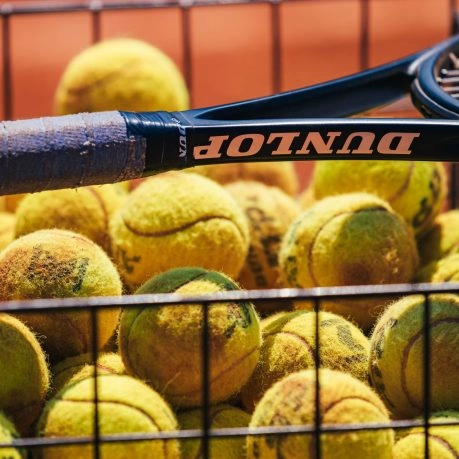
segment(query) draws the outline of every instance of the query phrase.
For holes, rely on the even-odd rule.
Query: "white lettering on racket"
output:
[[[196,160],[218,158],[224,155],[231,157],[243,157],[254,156],[264,149],[272,156],[276,155],[307,155],[313,152],[319,155],[341,155],[345,154],[368,155],[376,153],[386,155],[410,155],[412,151],[412,145],[415,139],[421,136],[419,132],[389,132],[379,136],[372,132],[353,132],[343,137],[343,132],[329,132],[324,136],[319,132],[279,132],[266,135],[260,133],[236,135],[232,137],[228,135],[210,136],[207,144],[195,146],[193,150],[193,155]],[[293,148],[294,141],[303,143],[301,147],[297,149]],[[272,147],[271,152],[267,147]]]
[[[171,121],[175,123],[178,129],[179,133],[179,157],[184,158],[182,157],[186,157],[187,151],[186,133],[185,129],[181,124],[179,120],[173,117],[172,116]]]

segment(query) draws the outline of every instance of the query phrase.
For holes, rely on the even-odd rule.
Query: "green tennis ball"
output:
[[[237,280],[244,289],[272,289],[286,287],[281,275],[278,260],[278,252],[282,238],[292,222],[300,212],[300,207],[294,198],[275,186],[269,186],[259,182],[244,180],[240,180],[226,185],[225,189],[231,193],[246,215],[249,223],[250,231],[250,241],[248,255]],[[291,308],[291,304],[286,301],[275,301],[263,300],[256,303],[257,309],[261,314],[280,309]]]
[[[50,386],[50,373],[46,356],[40,342],[34,333],[18,319],[9,314],[0,313],[0,366],[3,370],[0,387],[0,410],[4,412],[23,436],[31,434],[30,430],[40,413]]]
[[[259,363],[246,384],[241,391],[241,399],[245,408],[251,412],[268,388],[281,378],[296,371],[315,367],[315,359],[318,355],[320,366],[348,372],[362,381],[367,381],[368,375],[369,340],[357,326],[337,314],[321,311],[318,318],[316,312],[297,311],[285,314],[272,321],[263,324],[262,332],[263,340],[260,353]],[[319,337],[316,336],[316,324],[319,328]],[[320,344],[317,348],[317,339]]]
[[[421,235],[432,225],[435,218],[442,210],[446,200],[448,188],[446,171],[444,164],[439,162],[372,160],[335,160],[331,161],[320,161],[315,165],[311,181],[315,198],[318,199],[337,194],[362,191],[375,194],[387,201],[396,212],[403,216],[413,228],[417,236]]]
[[[411,282],[418,267],[418,253],[413,230],[400,215],[395,212],[387,202],[373,194],[365,193],[349,193],[327,197],[320,200],[300,214],[294,221],[284,236],[279,253],[279,264],[289,286],[305,288],[358,285],[379,285]],[[366,332],[372,328],[376,319],[389,299],[374,296],[364,298],[338,299],[322,300],[321,307],[351,319]],[[294,307],[303,308],[305,302],[297,301]],[[305,303],[310,308],[310,301]]]
[[[121,441],[124,436],[125,440],[130,434],[151,434],[178,430],[177,418],[167,403],[157,392],[141,381],[126,375],[101,375],[95,379],[90,377],[66,386],[47,402],[36,426],[37,437],[56,440],[72,437],[92,437],[94,443],[66,444],[40,448],[40,457],[44,459],[61,459],[65,457],[92,458],[95,453],[94,441],[95,413],[96,408],[95,397],[95,386],[97,382],[97,398],[98,428],[101,435],[114,438],[120,441],[100,442],[100,458],[119,459],[129,457],[138,459],[165,458],[180,458],[180,445],[176,438],[169,439]]]
[[[122,37],[103,40],[85,48],[71,59],[60,78],[55,94],[54,109],[55,114],[60,115],[75,113],[114,110],[139,111],[156,111],[160,110],[173,111],[189,109],[189,96],[184,79],[179,69],[170,57],[158,48],[142,40],[132,38]]]
[[[59,362],[51,368],[52,376],[52,390],[54,394],[65,386],[94,375],[110,374],[125,374],[125,368],[120,355],[113,352],[100,352],[97,357],[96,363],[94,365],[94,357],[92,352],[83,354],[67,358]]]
[[[223,185],[229,184],[238,181],[255,181],[270,186],[277,187],[287,194],[293,197],[297,195],[299,188],[299,177],[296,169],[294,163],[287,161],[278,161],[274,162],[236,163],[200,165],[191,168],[187,170],[208,177]]]
[[[418,245],[421,262],[421,267],[431,262],[455,253],[459,253],[459,209],[453,209],[441,213],[435,218],[431,227],[418,241]]]
[[[0,211],[0,250],[7,246],[11,242],[15,239],[15,229],[16,217],[14,213],[4,211]]]
[[[419,269],[414,279],[415,282],[428,282],[432,283],[447,282],[455,282],[459,281],[459,253],[451,253],[453,254],[446,255],[442,258],[431,261]]]
[[[251,416],[243,410],[234,406],[227,404],[217,404],[209,407],[208,413],[209,419],[209,427],[214,430],[236,428],[247,428],[250,422]],[[211,435],[209,441],[209,456],[221,459],[239,459],[245,457],[245,449],[246,437],[241,435],[212,437]],[[181,429],[186,430],[203,429],[203,408],[197,408],[177,413],[177,419]],[[182,439],[182,459],[191,459],[202,457],[202,452],[204,447],[202,438]]]
[[[19,237],[41,229],[57,228],[70,230],[84,235],[98,244],[109,254],[111,249],[111,243],[108,231],[109,219],[121,204],[124,197],[113,184],[100,186],[89,186],[76,189],[65,189],[44,191],[27,195],[20,202],[16,210],[15,238]]]
[[[87,297],[94,296],[121,296],[122,286],[119,274],[114,264],[100,246],[84,236],[67,230],[50,229],[35,231],[19,238],[8,245],[0,254],[0,301],[46,298]],[[13,313],[22,320],[35,332],[43,337],[43,346],[53,364],[69,356],[89,352],[92,348],[92,316],[89,307],[84,310],[36,310]],[[98,327],[99,348],[109,339],[117,325],[120,311],[118,307],[99,309],[96,314]]]
[[[295,372],[281,379],[268,389],[256,407],[249,425],[252,432],[256,434],[259,427],[269,427],[285,429],[291,426],[304,426],[306,430],[297,434],[283,434],[279,431],[269,435],[260,434],[247,436],[247,457],[273,459],[281,457],[292,459],[312,459],[317,457],[317,437],[320,442],[320,457],[326,459],[366,459],[370,458],[393,459],[394,432],[390,427],[390,417],[384,404],[371,387],[348,373],[324,368],[318,370],[320,395],[316,392],[316,370],[312,369]],[[370,428],[360,430],[326,431],[327,428],[345,426],[354,427],[366,425]],[[319,409],[318,417],[322,430],[319,436],[313,433],[316,420],[316,405]],[[374,428],[376,423],[381,428]]]
[[[454,294],[433,294],[426,296],[418,294],[404,297],[390,305],[378,320],[370,339],[370,357],[369,374],[371,383],[383,399],[395,418],[409,418],[421,415],[426,407],[424,393],[425,335],[426,311],[429,311],[429,344],[430,360],[428,364],[430,375],[430,411],[436,411],[444,409],[459,409],[459,396],[456,387],[459,365],[459,342],[457,338],[459,331],[459,296]]]
[[[11,444],[20,437],[20,433],[18,432],[15,426],[11,421],[4,413],[0,412],[0,443],[7,445],[7,444]],[[25,459],[28,457],[25,450],[21,448],[12,445],[10,446],[2,446],[0,449],[0,457],[3,459]]]
[[[169,269],[185,266],[197,266],[226,273],[229,277],[236,278],[245,262],[249,246],[249,226],[244,212],[229,193],[222,186],[211,180],[200,175],[178,171],[171,171],[150,177],[129,194],[110,222],[110,231],[114,259],[128,288],[133,291],[153,276]]]
[[[407,430],[403,429],[403,435],[396,442],[394,446],[394,458],[401,459],[414,459],[427,457],[437,459],[454,459],[458,457],[459,453],[459,412],[455,411],[443,411],[434,413],[429,419],[430,424],[427,431],[424,427],[415,427]],[[426,434],[428,443],[428,457],[426,449]]]
[[[182,303],[171,305],[157,304],[126,308],[121,312],[118,340],[120,354],[128,373],[148,382],[176,407],[198,407],[202,405],[203,383],[203,308],[207,306],[208,314],[209,378],[207,382],[209,389],[209,399],[212,404],[224,402],[237,393],[250,376],[258,361],[261,342],[260,322],[252,302],[238,302]],[[227,276],[219,272],[190,267],[173,269],[152,278],[137,290],[135,294],[172,293],[183,295],[210,294],[215,295],[220,292],[240,290],[237,284]]]

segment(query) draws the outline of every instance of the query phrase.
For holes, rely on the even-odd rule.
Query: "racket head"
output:
[[[431,53],[419,63],[416,72],[417,74],[411,85],[411,98],[413,103],[417,109],[425,118],[459,119],[459,62],[456,56],[459,56],[459,35],[456,35]]]

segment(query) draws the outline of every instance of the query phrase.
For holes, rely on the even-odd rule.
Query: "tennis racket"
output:
[[[454,162],[459,156],[459,114],[456,56],[459,52],[459,36],[454,36],[436,46],[382,66],[320,84],[274,95],[230,104],[178,112],[142,112],[109,111],[1,122],[0,132],[0,194],[10,194],[117,182],[174,169],[182,169],[198,165],[264,161],[352,159],[386,159],[440,161]],[[429,119],[374,119],[344,118],[394,101],[409,93],[416,107]]]

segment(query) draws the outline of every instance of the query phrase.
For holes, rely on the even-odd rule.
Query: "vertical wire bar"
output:
[[[210,427],[209,400],[209,387],[210,383],[209,366],[210,361],[209,336],[209,309],[212,305],[207,302],[203,302],[202,306],[203,314],[202,341],[202,403],[203,407],[202,418],[202,459],[208,459],[210,456],[210,444],[209,431]]]
[[[271,32],[271,58],[272,80],[271,87],[272,85],[272,93],[275,94],[280,92],[282,87],[281,62],[281,35],[280,12],[280,3],[277,1],[271,1],[270,6]]]
[[[423,317],[424,322],[423,327],[424,344],[423,349],[423,375],[422,375],[424,384],[423,387],[423,414],[425,434],[424,439],[425,459],[429,458],[428,440],[430,415],[431,397],[431,382],[430,367],[431,351],[430,346],[431,342],[430,331],[430,325],[431,307],[429,295],[424,294],[424,305],[425,305]]]
[[[3,75],[3,95],[4,97],[3,101],[4,119],[9,120],[12,118],[12,89],[11,66],[11,44],[10,21],[10,14],[4,12],[2,15],[2,53]]]
[[[93,433],[94,437],[93,442],[94,445],[93,454],[94,459],[100,459],[100,436],[99,413],[99,405],[98,382],[97,371],[98,349],[98,332],[97,307],[90,307],[91,321],[91,346],[92,360],[94,364],[93,391],[94,389],[94,418]]]
[[[92,39],[92,43],[97,43],[101,38],[101,10],[99,6],[95,6],[91,8],[91,25]]]
[[[319,379],[320,361],[320,339],[319,334],[320,326],[319,321],[320,305],[320,301],[317,297],[314,302],[315,318],[315,342],[314,357],[315,379],[315,412],[314,421],[315,425],[314,432],[316,447],[316,453],[315,455],[316,459],[321,459],[321,438],[322,434],[321,429],[320,395],[320,383]]]
[[[367,0],[360,0],[360,32],[359,55],[359,62],[360,70],[364,70],[368,68],[369,64],[369,12],[370,14],[369,1]]]
[[[456,163],[452,163],[449,165],[450,171],[450,194],[449,199],[451,208],[453,209],[457,208],[457,184],[458,180],[457,178],[458,170],[458,166]],[[459,33],[459,15],[456,6],[456,0],[449,0],[450,22],[450,35],[453,35]]]
[[[191,109],[194,105],[194,93],[193,89],[192,66],[191,34],[191,12],[190,10],[191,6],[187,5],[183,5],[180,7],[181,15],[182,46],[183,56],[183,74],[189,91],[190,103]]]

